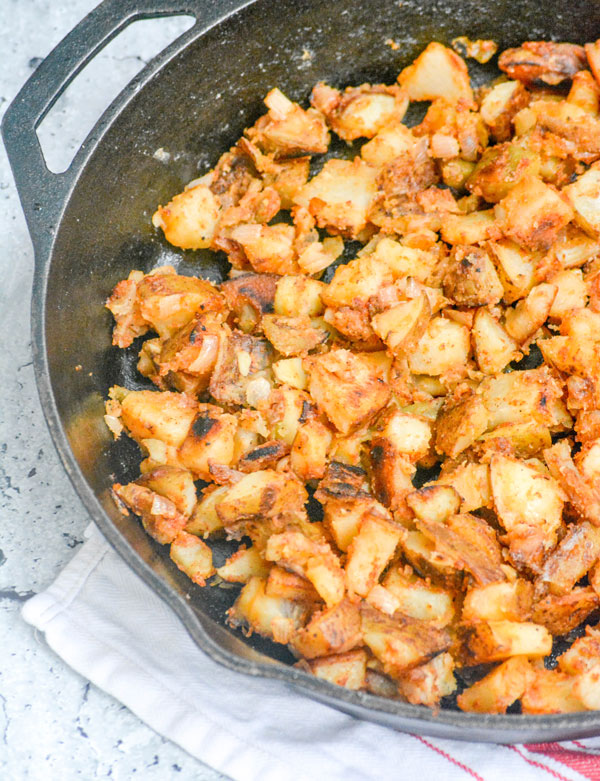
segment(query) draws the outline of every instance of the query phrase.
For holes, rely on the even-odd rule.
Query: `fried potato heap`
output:
[[[457,696],[462,710],[501,713],[519,701],[524,713],[566,712],[600,707],[600,634],[590,628],[560,658],[556,669],[544,668],[554,640],[576,629],[600,604],[600,44],[585,46],[531,41],[501,54],[498,65],[508,75],[474,93],[462,57],[434,42],[390,86],[365,84],[343,90],[317,83],[306,110],[274,88],[265,99],[268,111],[211,170],[157,210],[152,222],[176,248],[223,250],[231,264],[230,278],[221,284],[178,274],[169,266],[132,274],[117,285],[106,305],[115,316],[114,344],[124,349],[146,332],[137,367],[157,390],[111,389],[105,420],[117,438],[124,430],[144,451],[139,480],[113,488],[122,510],[137,513],[150,536],[169,546],[174,563],[200,587],[208,581],[242,584],[228,622],[289,646],[303,670],[342,686],[433,707],[458,690],[455,669],[485,665],[483,677]],[[364,141],[354,159],[329,158],[311,178],[310,157],[327,153],[332,132],[347,142]],[[208,541],[219,534],[243,543],[217,570]],[[401,122],[411,101],[431,101],[422,123],[410,128]],[[310,522],[306,509],[309,493],[322,505],[323,520]],[[339,263],[347,239],[363,244],[353,259]]]

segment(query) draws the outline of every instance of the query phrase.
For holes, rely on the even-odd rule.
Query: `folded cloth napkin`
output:
[[[207,764],[238,781],[293,781],[425,778],[504,780],[511,777],[522,781],[546,778],[600,780],[600,739],[544,744],[507,746],[467,743],[409,735],[355,719],[303,696],[284,683],[248,677],[219,666],[197,648],[174,613],[126,566],[93,525],[89,527],[85,544],[49,588],[28,601],[22,610],[25,620],[43,632],[50,647],[81,675],[122,702],[149,726]]]

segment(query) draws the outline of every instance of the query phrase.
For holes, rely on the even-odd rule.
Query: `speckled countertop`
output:
[[[136,778],[212,781],[223,778],[153,732],[121,705],[68,668],[20,618],[23,600],[47,587],[81,544],[83,532],[89,521],[54,452],[39,405],[32,368],[29,329],[29,303],[34,255],[4,150],[0,146],[0,331],[2,335],[0,356],[0,777],[3,781],[110,778],[120,780]],[[42,132],[44,151],[54,166],[67,163],[88,129],[120,89],[148,59],[187,26],[183,19],[135,23],[81,75],[70,94],[58,103]],[[0,0],[0,116],[37,64],[96,3],[96,0],[69,0],[68,4],[47,0]]]

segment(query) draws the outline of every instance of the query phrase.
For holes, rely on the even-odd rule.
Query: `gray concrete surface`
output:
[[[124,707],[69,669],[20,618],[20,607],[28,596],[47,587],[81,544],[83,531],[90,521],[64,473],[53,448],[39,406],[31,362],[29,327],[29,302],[33,264],[32,249],[4,150],[0,148],[0,501],[0,780],[5,781],[70,779],[165,779],[213,781],[222,777],[149,729]],[[136,23],[80,77],[72,92],[56,106],[41,134],[47,158],[57,170],[66,166],[86,132],[119,90],[170,35],[172,39],[186,26],[179,20]],[[51,0],[0,0],[0,115],[39,62],[80,19],[96,5],[95,0],[69,0],[68,4]]]

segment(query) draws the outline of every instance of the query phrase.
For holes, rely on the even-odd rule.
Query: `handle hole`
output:
[[[47,166],[54,173],[62,173],[68,168],[82,143],[98,119],[116,96],[147,63],[151,59],[194,24],[195,18],[187,14],[167,17],[134,21],[95,56],[70,84],[37,128],[37,133]]]

